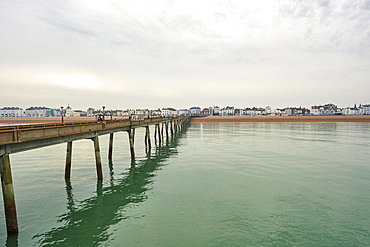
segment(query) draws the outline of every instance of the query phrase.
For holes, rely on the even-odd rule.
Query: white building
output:
[[[370,104],[365,104],[367,105],[362,105],[361,109],[361,113],[364,115],[370,115]]]
[[[94,109],[90,107],[90,108],[87,109],[87,116],[89,117],[93,117],[94,116],[94,112],[95,110]]]
[[[177,110],[173,108],[162,108],[162,117],[176,117],[177,115]]]
[[[209,107],[209,114],[212,116],[219,116],[220,114],[220,107],[216,106],[212,106],[214,107]]]
[[[234,116],[235,112],[235,108],[232,106],[233,107],[229,106],[228,106],[223,108],[222,108],[220,112],[220,115],[223,116]]]
[[[54,116],[54,109],[52,109],[45,107],[30,107],[25,110],[25,116],[30,117],[47,117]]]
[[[191,107],[190,110],[190,114],[193,116],[200,116],[201,114],[201,108],[199,107]]]
[[[68,105],[66,109],[64,110],[66,110],[65,115],[67,117],[74,117],[75,115],[74,110]]]
[[[360,109],[356,107],[357,108],[353,107],[345,107],[347,108],[342,108],[342,114],[345,115],[361,115],[361,111]]]
[[[342,111],[335,105],[331,103],[328,104],[316,106],[311,106],[310,113],[312,115],[335,115]]]
[[[22,117],[24,116],[24,112],[22,108],[16,107],[2,107],[4,108],[0,108],[0,117]]]

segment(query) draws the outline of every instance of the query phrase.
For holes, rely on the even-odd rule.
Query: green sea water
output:
[[[370,246],[370,123],[208,123],[190,125],[187,130],[148,151],[144,145],[144,128],[136,130],[135,151],[138,159],[130,161],[127,132],[115,134],[113,161],[107,161],[108,136],[100,137],[104,178],[102,182],[97,181],[92,140],[81,140],[73,143],[72,173],[70,181],[64,181],[64,168],[66,144],[58,145],[11,155],[11,159],[20,233],[7,238],[2,201],[0,207],[0,246],[319,246]]]

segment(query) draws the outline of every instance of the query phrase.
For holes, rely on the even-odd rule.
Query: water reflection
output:
[[[74,199],[73,188],[70,181],[66,180],[67,208],[67,212],[57,217],[58,221],[62,226],[54,228],[47,232],[36,235],[32,238],[38,239],[38,244],[42,246],[97,246],[108,239],[110,235],[108,229],[112,226],[129,217],[125,212],[128,208],[139,205],[147,199],[147,192],[154,181],[155,173],[164,163],[168,158],[177,154],[177,148],[181,135],[176,135],[167,141],[163,145],[155,147],[154,153],[147,152],[147,156],[144,160],[136,161],[132,161],[131,166],[128,171],[122,178],[114,178],[113,163],[109,161],[110,178],[110,182],[108,186],[104,187],[102,181],[97,181],[96,195],[81,202],[76,203]]]
[[[7,238],[6,243],[6,247],[17,247],[18,245],[18,234],[14,234],[12,235],[8,235]]]

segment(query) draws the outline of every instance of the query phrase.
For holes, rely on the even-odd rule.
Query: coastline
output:
[[[197,117],[191,119],[191,123],[217,123],[230,122],[234,123],[241,122],[363,122],[370,123],[370,115],[345,115],[347,116],[339,115],[335,115],[333,116],[217,116]]]

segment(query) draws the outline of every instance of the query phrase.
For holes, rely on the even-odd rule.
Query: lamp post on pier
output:
[[[64,117],[66,109],[65,111],[63,106],[61,106],[61,112],[60,110],[61,115],[61,119],[63,124],[64,124]]]
[[[105,121],[105,106],[102,106],[103,112],[102,110],[103,116],[103,121]]]

